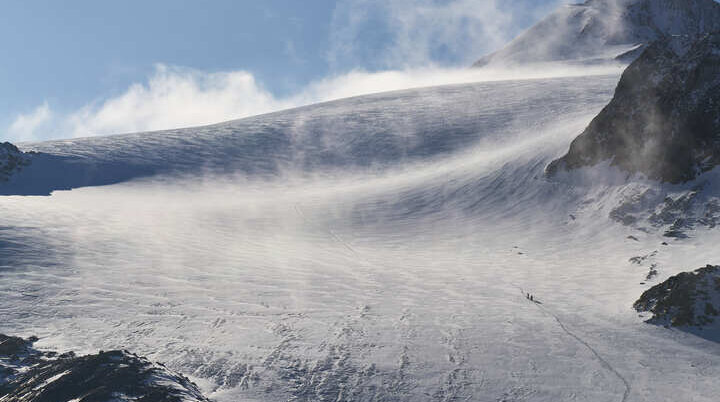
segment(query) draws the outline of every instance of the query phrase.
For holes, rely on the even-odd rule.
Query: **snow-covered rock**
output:
[[[667,36],[696,36],[720,29],[720,5],[712,0],[588,0],[584,3],[563,6],[532,27],[500,50],[482,58],[475,63],[476,67],[492,64],[496,65],[509,64],[514,65],[535,62],[562,61],[599,61],[616,59],[630,61],[639,55],[643,46]]]
[[[677,327],[693,327],[700,329],[714,325],[720,313],[720,266],[708,265],[693,272],[684,272],[674,276],[644,292],[639,300],[635,302],[634,307],[638,312],[649,312],[654,315],[647,321],[653,324]]]
[[[43,402],[71,401],[114,402],[136,401],[159,402],[207,402],[195,384],[182,375],[172,372],[160,364],[151,363],[146,359],[125,351],[109,351],[87,356],[77,356],[72,353],[58,354],[51,352],[41,352],[32,347],[37,338],[24,339],[0,334],[0,401]]]
[[[712,229],[720,225],[720,198],[710,185],[713,180],[708,180],[688,188],[681,187],[674,189],[666,189],[662,192],[660,188],[651,187],[634,190],[623,196],[617,206],[612,209],[609,215],[611,219],[644,232],[658,231],[666,237],[680,239],[690,236],[693,231],[700,228]]]
[[[640,172],[650,178],[675,183],[688,181],[720,164],[720,32],[707,35],[688,45],[683,41],[670,38],[654,43],[625,71],[616,89],[613,99],[590,124],[571,144],[567,154],[549,165],[547,171],[551,174],[563,169],[573,169],[611,160],[611,164],[629,172]]]

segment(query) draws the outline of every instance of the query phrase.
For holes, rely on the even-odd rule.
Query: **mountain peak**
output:
[[[486,65],[510,65],[536,62],[569,61],[591,62],[633,59],[638,56],[642,47],[656,40],[669,36],[685,36],[696,37],[705,33],[720,30],[720,4],[713,0],[588,0],[583,3],[563,6],[523,33],[502,49],[478,60],[473,66],[478,67]]]

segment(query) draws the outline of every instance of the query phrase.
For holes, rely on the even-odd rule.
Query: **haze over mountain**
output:
[[[607,62],[617,59],[628,61],[638,56],[645,45],[667,36],[695,36],[704,33],[720,30],[720,4],[713,0],[588,0],[583,3],[563,6],[529,29],[500,50],[483,57],[475,63],[475,67],[490,65],[516,65],[536,62],[569,61],[588,63]]]

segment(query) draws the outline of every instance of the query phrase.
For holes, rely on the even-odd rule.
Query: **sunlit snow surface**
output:
[[[717,236],[711,230],[662,249],[660,234],[638,234],[640,242],[626,239],[631,230],[609,220],[607,211],[621,185],[605,182],[591,185],[543,177],[543,166],[566,150],[569,143],[611,98],[618,76],[598,76],[537,81],[500,82],[411,90],[349,99],[207,127],[158,133],[33,144],[35,150],[96,160],[135,161],[154,175],[119,184],[54,192],[50,197],[0,197],[0,333],[40,336],[42,347],[90,352],[117,348],[130,349],[197,379],[208,395],[219,401],[622,401],[715,401],[720,392],[720,347],[702,338],[644,324],[630,306],[650,284],[640,285],[644,272],[628,262],[629,257],[658,250],[664,276],[710,264],[717,255]],[[522,292],[531,292],[542,304],[528,302]]]

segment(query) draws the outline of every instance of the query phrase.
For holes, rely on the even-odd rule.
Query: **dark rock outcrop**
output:
[[[654,43],[624,72],[611,101],[580,135],[572,142],[568,154],[548,165],[547,173],[551,175],[562,169],[573,169],[610,160],[612,165],[628,172],[641,172],[650,178],[673,183],[686,182],[720,164],[720,33],[706,35],[687,44],[686,38],[669,38]]]
[[[720,314],[720,266],[709,265],[692,272],[684,272],[670,278],[646,291],[634,304],[634,308],[639,312],[649,312],[654,315],[646,322],[659,325],[678,327],[692,327],[699,329],[712,325]]]
[[[30,402],[48,402],[67,401],[90,402],[121,402],[126,401],[155,402],[207,402],[194,383],[185,377],[171,371],[159,364],[151,363],[146,359],[125,351],[111,351],[85,356],[77,356],[72,353],[60,354],[38,351],[32,347],[37,338],[24,339],[0,334],[0,400],[5,401]]]
[[[21,170],[25,166],[30,165],[30,160],[26,154],[21,151],[14,145],[8,142],[0,143],[0,181],[3,182],[7,181],[14,173]]]

